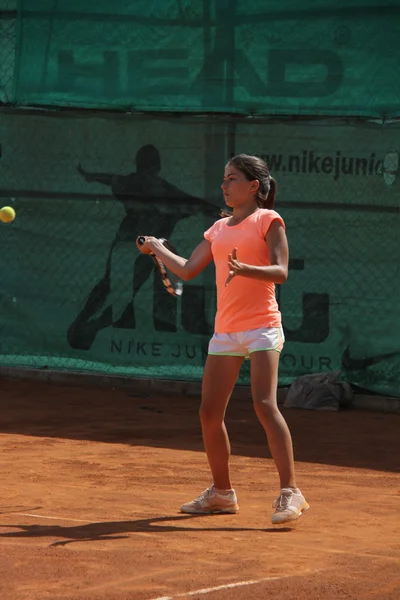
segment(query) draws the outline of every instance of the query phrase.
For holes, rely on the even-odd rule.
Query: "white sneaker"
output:
[[[225,513],[238,513],[239,508],[235,491],[233,490],[226,494],[221,494],[216,491],[213,484],[211,487],[206,489],[199,497],[190,502],[183,504],[180,508],[181,512],[192,514],[202,514]]]
[[[290,488],[281,489],[280,495],[274,502],[272,506],[275,510],[272,516],[272,524],[281,524],[296,520],[306,511],[310,508],[304,497],[299,489],[296,491]]]

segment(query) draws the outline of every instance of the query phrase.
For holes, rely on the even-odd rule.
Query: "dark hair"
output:
[[[257,194],[257,204],[260,208],[273,209],[277,187],[276,181],[271,177],[268,166],[265,161],[258,157],[244,154],[238,154],[229,160],[228,165],[232,165],[237,169],[243,173],[248,181],[259,180],[259,188]]]

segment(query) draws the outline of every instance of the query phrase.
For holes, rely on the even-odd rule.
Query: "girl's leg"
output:
[[[213,478],[214,487],[218,490],[225,490],[232,489],[229,470],[230,444],[224,421],[226,409],[233,389],[237,380],[243,360],[242,356],[208,355],[205,366],[202,387],[202,400],[199,413],[201,422],[204,445]]]
[[[251,366],[251,386],[255,411],[266,433],[270,450],[279,474],[281,488],[289,488],[296,489],[293,450],[291,435],[288,427],[277,405],[277,395],[279,352],[272,350],[267,351],[255,351],[250,354]]]
[[[301,492],[297,487],[295,479],[293,450],[292,441],[289,429],[277,405],[277,392],[279,353],[273,349],[268,351],[256,351],[251,354],[251,380],[253,400],[257,415],[266,433],[270,450],[279,474],[281,490],[279,497],[273,503],[274,511],[272,518],[272,524],[281,524],[293,521],[299,518],[304,511],[308,510],[309,506]]]

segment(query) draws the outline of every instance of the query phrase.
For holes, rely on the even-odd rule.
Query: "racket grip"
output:
[[[138,240],[138,243],[140,246],[144,244],[145,242],[145,236],[139,236],[137,242]]]

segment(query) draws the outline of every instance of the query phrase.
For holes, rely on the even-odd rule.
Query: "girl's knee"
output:
[[[212,404],[210,405],[205,405],[201,404],[199,411],[199,415],[202,425],[213,424],[219,424],[223,422],[223,415],[222,417]]]
[[[277,404],[276,396],[274,395],[270,397],[267,396],[262,398],[253,399],[253,403],[254,407],[256,413],[271,417],[277,414],[280,414]]]

